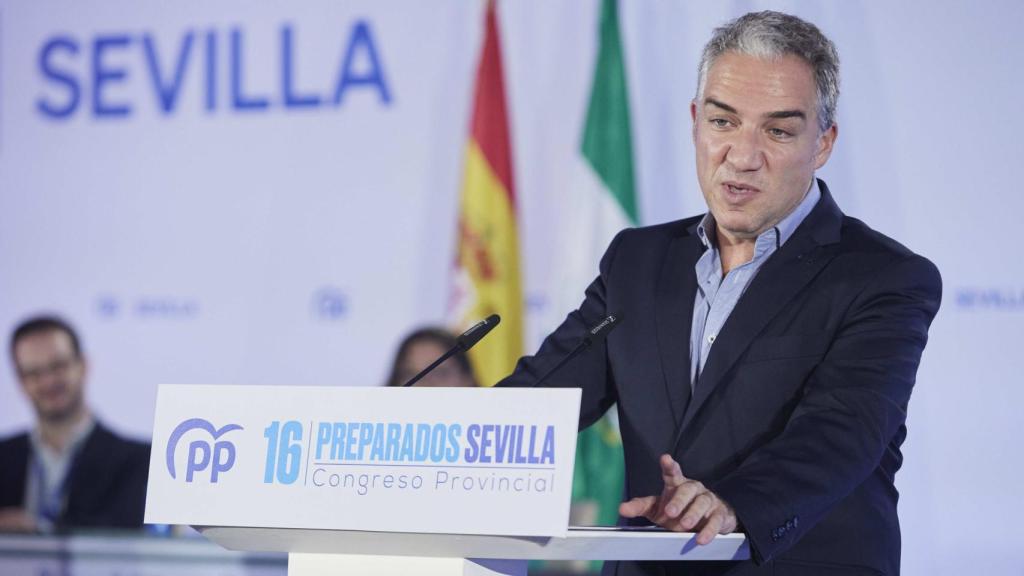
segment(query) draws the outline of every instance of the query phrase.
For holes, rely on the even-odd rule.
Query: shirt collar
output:
[[[38,453],[43,454],[54,460],[59,460],[67,457],[74,453],[92,431],[96,422],[92,415],[87,413],[86,415],[74,428],[68,443],[63,452],[58,452],[44,442],[38,427],[34,428],[30,434],[30,438],[34,448]]]
[[[761,245],[774,244],[778,247],[785,243],[793,234],[803,221],[810,213],[821,198],[821,192],[816,178],[812,178],[811,187],[801,202],[790,213],[774,226],[763,232],[758,237],[756,243],[759,252]],[[715,247],[715,219],[709,210],[701,220],[697,227],[697,234],[705,248]]]

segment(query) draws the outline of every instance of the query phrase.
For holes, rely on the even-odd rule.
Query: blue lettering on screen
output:
[[[216,65],[217,59],[217,50],[216,35],[214,31],[209,31],[205,36],[206,57],[205,62],[205,110],[210,113],[216,109],[217,85]]]
[[[66,55],[75,56],[79,51],[78,43],[72,38],[64,36],[57,36],[44,43],[39,55],[38,66],[44,77],[53,83],[66,89],[68,95],[64,104],[55,104],[45,99],[37,99],[37,110],[45,116],[56,118],[65,118],[74,112],[79,105],[81,92],[80,87],[75,76],[66,70],[58,67],[57,57]]]
[[[346,50],[334,96],[335,105],[341,104],[347,90],[354,86],[378,87],[380,101],[385,104],[390,103],[391,99],[379,60],[370,29],[365,22],[360,21],[355,24]],[[356,58],[361,54],[365,54],[368,62],[368,68],[365,73],[359,74],[354,69]]]
[[[300,94],[295,87],[293,59],[293,46],[292,29],[288,26],[283,26],[281,31],[282,67],[281,75],[283,84],[282,89],[285,107],[291,108],[318,107],[320,103],[320,97],[315,94]]]
[[[88,110],[94,117],[108,119],[128,118],[135,114],[140,102],[118,99],[119,89],[133,82],[146,81],[151,91],[155,109],[167,116],[180,112],[187,87],[198,85],[201,89],[196,100],[207,114],[222,110],[240,113],[259,113],[271,110],[311,110],[330,107],[341,108],[351,94],[366,93],[381,106],[388,107],[394,102],[380,45],[368,20],[356,20],[351,25],[339,56],[341,60],[330,77],[322,80],[319,93],[309,82],[299,82],[297,71],[302,60],[297,45],[297,32],[291,24],[282,25],[277,39],[280,56],[278,94],[261,92],[245,84],[257,66],[278,66],[273,62],[263,62],[247,57],[245,29],[235,27],[228,30],[185,30],[171,45],[161,45],[152,34],[102,34],[85,40],[62,34],[47,38],[39,48],[37,63],[45,89],[35,102],[37,113],[48,119],[65,120]],[[83,104],[83,92],[91,99],[87,108]],[[226,70],[219,55],[227,53]],[[223,94],[217,87],[227,84],[228,90]],[[82,51],[92,51],[82,59]],[[142,93],[128,90],[124,94]]]
[[[174,111],[183,81],[186,64],[190,55],[194,36],[193,32],[187,32],[183,38],[175,62],[173,76],[170,82],[166,81],[162,72],[157,49],[151,36],[147,35],[143,36],[143,46],[154,91],[159,101],[161,110],[165,113]]]
[[[99,117],[107,116],[118,117],[128,116],[132,110],[128,103],[111,103],[106,100],[104,88],[108,85],[121,83],[129,76],[127,68],[112,66],[104,56],[107,52],[113,52],[127,48],[131,42],[131,38],[125,35],[112,35],[110,36],[100,36],[94,39],[92,54],[92,108],[94,116]]]
[[[236,28],[231,31],[231,84],[232,104],[236,110],[261,110],[269,107],[269,98],[264,96],[246,96],[244,92],[243,83],[244,61],[242,30]]]
[[[997,311],[1015,312],[1024,310],[1024,288],[1002,287],[960,287],[955,291],[957,308],[981,311]]]

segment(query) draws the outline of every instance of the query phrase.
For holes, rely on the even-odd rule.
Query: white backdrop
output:
[[[125,432],[148,436],[156,384],[165,381],[372,385],[383,381],[394,345],[408,328],[444,319],[457,199],[482,12],[478,2],[241,2],[29,1],[0,0],[0,325],[6,333],[20,318],[40,310],[59,311],[79,325],[92,365],[89,398],[103,418]],[[1024,266],[1015,254],[1024,198],[1013,185],[1024,121],[1015,104],[1023,90],[1024,4],[1014,1],[942,2],[624,2],[622,8],[642,223],[656,223],[698,213],[704,208],[695,182],[688,112],[699,51],[714,26],[745,11],[770,7],[795,12],[817,23],[838,44],[843,61],[839,142],[824,176],[842,208],[932,259],[943,273],[946,295],[922,364],[911,408],[905,467],[900,476],[904,574],[1020,574],[1024,561],[1014,534],[1024,506],[1018,490],[1021,389],[1016,351],[1024,337]],[[505,2],[500,9],[528,309],[529,348],[567,312],[551,307],[560,265],[545,248],[559,239],[560,223],[574,214],[560,194],[577,151],[595,52],[596,2]],[[0,434],[21,428],[32,420],[4,353],[0,373]],[[57,118],[40,110],[40,102],[67,115]],[[172,73],[183,62],[178,92]],[[154,71],[169,109],[164,113]],[[263,99],[266,108],[241,109]]]

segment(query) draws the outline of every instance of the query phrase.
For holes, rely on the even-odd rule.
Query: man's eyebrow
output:
[[[799,118],[806,121],[806,114],[800,110],[783,110],[769,113],[765,115],[766,118],[777,119],[794,118]]]
[[[792,110],[784,110],[771,112],[764,115],[765,118],[774,119],[799,118],[806,121],[806,113],[801,110],[794,109]],[[727,104],[712,98],[706,98],[704,102],[707,105],[711,105],[733,114],[738,114],[738,111],[733,107]]]
[[[729,105],[711,98],[706,98],[704,102],[706,106],[709,104],[715,106],[724,110],[727,112],[735,114],[739,112],[736,109]]]

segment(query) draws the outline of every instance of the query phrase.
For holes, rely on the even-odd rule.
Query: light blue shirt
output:
[[[715,237],[715,221],[710,211],[704,216],[697,228],[698,235],[706,249],[695,265],[698,288],[695,299],[690,346],[691,370],[691,390],[697,381],[716,338],[742,295],[763,264],[789,239],[820,199],[821,194],[815,179],[805,197],[792,212],[773,227],[763,232],[756,238],[754,254],[751,260],[733,268],[723,277],[721,260]]]

